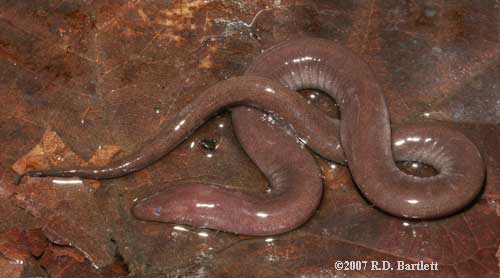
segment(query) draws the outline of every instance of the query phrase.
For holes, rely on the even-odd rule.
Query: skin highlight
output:
[[[391,129],[390,120],[382,91],[369,67],[350,51],[328,40],[306,38],[280,43],[258,56],[243,76],[222,81],[209,88],[198,98],[179,112],[175,118],[163,124],[161,132],[147,142],[138,152],[100,168],[55,169],[27,172],[27,176],[74,176],[93,179],[117,178],[142,169],[165,156],[207,120],[223,109],[231,109],[235,132],[245,151],[269,180],[269,192],[261,194],[250,194],[215,186],[195,183],[172,186],[138,202],[133,209],[134,215],[140,219],[191,225],[250,235],[272,235],[292,230],[305,222],[318,206],[322,192],[322,184],[318,168],[308,150],[296,142],[299,138],[311,150],[329,160],[348,165],[355,181],[363,195],[378,208],[395,216],[413,219],[429,219],[443,217],[459,211],[472,202],[480,192],[484,179],[484,165],[477,147],[458,131],[429,123],[406,126]],[[330,118],[306,102],[295,90],[314,89],[322,91],[335,99],[340,108],[341,120]],[[423,178],[406,174],[397,168],[395,160],[420,161],[433,166],[439,172],[435,176]],[[272,125],[262,120],[264,111],[280,117],[286,126]]]

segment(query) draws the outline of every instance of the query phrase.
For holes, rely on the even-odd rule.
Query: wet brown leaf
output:
[[[33,4],[26,1],[4,1],[0,5],[0,193],[0,231],[39,227],[50,241],[63,245],[73,244],[86,260],[50,249],[42,255],[47,270],[54,277],[112,277],[129,273],[136,277],[189,275],[195,277],[331,277],[336,275],[362,277],[425,277],[432,275],[443,277],[497,277],[499,272],[500,120],[499,92],[500,80],[499,6],[493,1],[256,1],[40,1]],[[100,183],[88,181],[68,186],[53,185],[52,179],[26,179],[19,189],[13,185],[16,171],[78,165],[105,165],[123,148],[122,155],[130,154],[158,131],[159,127],[216,81],[242,74],[248,63],[263,50],[281,40],[305,35],[328,38],[349,47],[369,64],[384,90],[393,124],[441,120],[464,131],[480,148],[487,166],[487,179],[483,195],[473,206],[454,216],[434,221],[413,222],[390,217],[372,207],[359,195],[346,168],[319,160],[325,180],[325,195],[317,213],[302,228],[284,235],[266,238],[240,237],[224,233],[174,225],[138,221],[129,213],[134,201],[164,187],[188,180],[194,180],[251,191],[265,190],[266,181],[239,146],[231,128],[230,117],[227,113],[213,119],[161,161],[133,175]],[[333,265],[336,260],[435,261],[441,266],[439,272],[400,272],[336,271]],[[8,241],[0,238],[2,250],[14,257],[39,256],[45,242],[29,232],[15,232]],[[0,274],[20,275],[22,267],[0,256]],[[203,148],[199,142],[213,139],[219,143],[213,152]],[[329,101],[320,101],[315,104],[321,109],[332,110]],[[108,267],[94,270],[91,261]],[[114,246],[124,261],[114,258]],[[35,222],[24,210],[35,216]]]
[[[54,242],[61,244],[70,245],[80,250],[93,263],[98,266],[105,266],[111,263],[114,259],[114,248],[110,239],[109,226],[101,213],[94,194],[94,190],[82,182],[76,183],[59,184],[54,181],[64,181],[65,179],[51,181],[50,183],[48,179],[28,179],[28,181],[21,184],[16,197],[19,205],[36,217],[46,235]]]
[[[47,271],[51,277],[65,278],[66,277],[125,277],[127,273],[116,263],[105,269],[98,269],[94,266],[77,250],[75,248],[50,245],[45,251],[40,261],[40,263]]]
[[[15,278],[22,277],[21,275],[23,271],[23,264],[19,263],[16,263],[10,260],[0,257],[0,277],[10,277]]]
[[[70,150],[64,143],[60,137],[53,131],[47,130],[44,134],[39,143],[28,153],[17,161],[12,167],[19,175],[29,170],[44,169],[48,169],[52,168],[68,163],[74,165],[78,165],[82,163],[75,153]]]
[[[0,253],[6,258],[13,261],[22,261],[32,256],[31,255],[30,247],[28,244],[26,236],[23,231],[16,229],[12,229],[1,234],[0,239]]]
[[[42,235],[40,230],[28,230],[24,231],[17,229],[12,229],[0,234],[0,277],[27,277],[46,277],[45,273],[36,259],[39,256],[44,252],[47,245],[47,240]]]

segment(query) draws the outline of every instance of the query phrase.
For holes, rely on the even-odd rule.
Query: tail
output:
[[[43,171],[29,171],[17,176],[15,180],[15,184],[18,185],[22,182],[22,180],[25,176],[36,177],[44,177],[48,175]]]

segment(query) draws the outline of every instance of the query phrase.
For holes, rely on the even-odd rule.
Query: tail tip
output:
[[[41,171],[29,171],[27,172],[26,172],[17,176],[15,180],[15,184],[18,185],[22,182],[22,180],[25,176],[36,177],[43,177],[46,175]]]

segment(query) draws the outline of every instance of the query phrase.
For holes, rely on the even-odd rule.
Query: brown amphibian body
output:
[[[348,50],[328,40],[304,38],[278,44],[257,57],[244,75],[219,82],[208,89],[170,121],[164,123],[160,133],[145,143],[143,148],[131,155],[104,167],[42,170],[24,173],[31,176],[75,176],[92,179],[106,179],[120,177],[147,167],[167,154],[212,116],[224,109],[231,108],[235,133],[246,152],[268,179],[270,191],[260,194],[251,194],[208,184],[190,183],[168,187],[137,203],[133,208],[134,215],[140,219],[191,225],[250,235],[269,235],[282,233],[298,227],[308,219],[317,207],[321,199],[322,183],[319,170],[309,150],[313,151],[329,160],[348,165],[358,188],[371,203],[382,210],[396,216],[413,219],[427,219],[447,216],[463,208],[476,198],[482,188],[484,177],[484,165],[478,150],[464,135],[453,129],[427,123],[391,129],[390,121],[382,90],[367,65]],[[303,89],[317,89],[333,97],[340,107],[341,120],[331,118],[309,104],[296,91]],[[431,165],[438,171],[437,175],[425,178],[406,174],[397,167],[395,161],[419,161]],[[261,120],[264,112],[279,116],[286,125],[277,125]],[[297,141],[307,145],[307,149]]]

